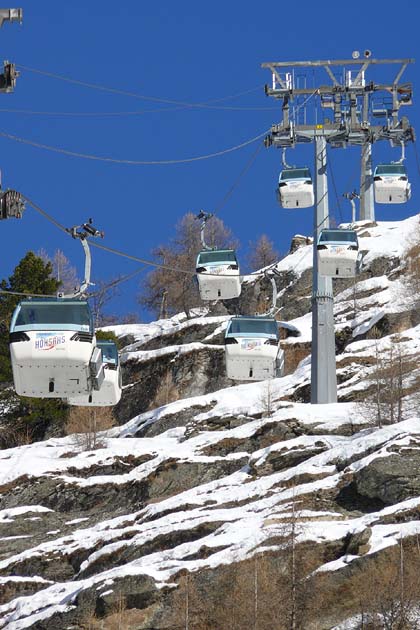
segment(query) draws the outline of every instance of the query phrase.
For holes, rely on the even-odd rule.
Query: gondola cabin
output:
[[[114,341],[108,340],[97,340],[97,348],[101,350],[104,367],[104,380],[99,390],[93,390],[89,395],[78,396],[72,397],[67,400],[68,404],[79,406],[115,406],[120,400],[122,391],[121,372],[117,347]]]
[[[339,278],[347,278],[356,276],[359,270],[359,263],[360,261],[358,240],[356,232],[350,229],[325,229],[320,231],[317,244],[318,270],[321,275]]]
[[[374,173],[374,183],[375,203],[381,203],[394,204],[407,202],[411,196],[411,185],[408,179],[406,168],[403,164],[394,163],[396,164],[381,164],[376,167]]]
[[[198,255],[196,265],[196,270],[201,300],[210,301],[235,298],[239,296],[241,292],[241,285],[238,262],[235,251],[231,249],[202,250]]]
[[[86,301],[74,299],[44,299],[22,300],[14,311],[11,322],[9,341],[14,382],[16,393],[20,395],[39,398],[67,398],[71,396],[84,395],[101,386],[104,375],[101,351],[96,348],[96,341],[90,309]]]
[[[278,196],[281,207],[289,209],[294,209],[310,207],[314,204],[314,189],[311,174],[309,168],[305,167],[301,168],[289,168],[282,170],[279,177],[278,190]]]
[[[277,322],[274,318],[266,317],[257,317],[241,316],[231,318],[226,330],[225,339],[226,369],[228,378],[241,381],[259,381],[283,375],[284,365],[284,353],[280,346],[279,330]]]

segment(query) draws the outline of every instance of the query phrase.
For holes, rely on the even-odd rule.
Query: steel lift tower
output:
[[[411,59],[373,59],[368,49],[360,60],[360,54],[356,50],[350,59],[343,60],[274,62],[263,63],[262,67],[271,70],[271,84],[265,86],[266,95],[279,99],[282,106],[282,119],[280,123],[273,125],[265,141],[265,145],[280,148],[294,147],[301,143],[315,142],[316,193],[315,197],[312,308],[312,338],[311,403],[336,403],[337,395],[332,279],[318,274],[316,245],[320,230],[329,227],[327,168],[327,144],[332,148],[344,148],[355,145],[362,149],[361,192],[361,204],[360,219],[374,219],[372,163],[371,153],[372,143],[381,140],[388,140],[392,146],[404,146],[415,139],[414,131],[406,117],[399,117],[400,107],[412,104],[412,83],[400,83],[400,79]],[[391,83],[378,83],[372,80],[367,82],[366,76],[376,65],[399,65],[398,71]],[[323,70],[324,82],[318,82],[318,73]],[[324,115],[324,110],[331,110],[330,118]]]
[[[0,174],[0,220],[4,220],[10,218],[21,218],[24,210],[24,201],[20,194],[14,190],[2,190],[1,183],[1,172]],[[19,75],[14,64],[4,60],[4,65],[3,73],[0,73],[0,93],[13,93],[16,84],[16,80]],[[22,23],[23,17],[23,9],[0,9],[0,29],[5,22],[17,22]]]

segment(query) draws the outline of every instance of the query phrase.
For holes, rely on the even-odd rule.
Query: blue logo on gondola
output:
[[[35,350],[50,350],[55,348],[65,343],[66,339],[65,335],[53,335],[50,333],[36,333],[35,344]]]

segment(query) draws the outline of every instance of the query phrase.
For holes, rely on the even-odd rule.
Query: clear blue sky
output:
[[[301,1],[297,3],[213,0],[210,4],[189,0],[150,2],[139,0],[98,0],[63,2],[40,0],[13,5],[24,8],[24,26],[6,24],[0,32],[0,58],[80,80],[146,95],[197,103],[250,90],[255,91],[222,104],[261,110],[175,109],[169,105],[88,89],[23,70],[13,95],[0,95],[0,129],[25,138],[79,152],[135,160],[179,159],[219,151],[259,134],[281,119],[275,101],[264,96],[263,85],[270,81],[269,71],[259,68],[263,61],[347,58],[354,49],[371,49],[376,57],[420,57],[418,29],[420,9],[417,3],[404,5],[385,0],[378,4],[356,0],[351,3]],[[0,162],[4,186],[21,190],[66,225],[75,225],[90,216],[106,232],[106,244],[146,258],[152,248],[170,239],[176,222],[186,211],[211,210],[218,205],[256,149],[256,144],[224,156],[189,164],[149,166],[114,165],[55,154],[0,138]],[[274,193],[280,167],[280,151],[262,149],[252,166],[219,214],[244,245],[238,255],[245,255],[247,242],[267,232],[281,252],[287,250],[293,233],[312,233],[312,208],[290,213],[278,207]],[[28,249],[62,249],[81,272],[83,255],[80,247],[28,208],[22,221],[2,222],[2,277],[7,277]],[[359,186],[359,148],[330,152],[338,194]],[[407,164],[413,185],[413,198],[406,206],[376,206],[377,219],[399,219],[419,212],[420,182],[413,147],[409,145]],[[95,251],[92,276],[105,279],[134,270],[137,264]],[[5,112],[5,108],[60,112],[118,112],[154,110],[137,115],[80,117],[72,116],[31,115]],[[115,312],[139,311],[136,300],[138,280],[122,285],[120,298],[109,309]],[[289,157],[295,163],[313,165],[313,146],[297,148]],[[383,142],[374,147],[374,161],[398,159],[399,154]],[[330,180],[330,208],[340,221],[334,189]],[[405,111],[414,126],[419,127],[416,104]],[[340,198],[343,220],[349,219],[349,207]],[[404,76],[414,82],[417,74],[415,65]]]

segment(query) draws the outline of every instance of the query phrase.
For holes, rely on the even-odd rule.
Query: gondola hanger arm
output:
[[[405,144],[402,140],[401,142],[401,156],[399,160],[391,162],[393,163],[391,164],[403,164],[404,161],[406,156],[405,155]]]
[[[212,217],[214,217],[212,213],[205,212],[204,210],[200,210],[200,212],[195,217],[201,221],[200,232],[200,238],[202,246],[204,250],[211,251],[216,248],[207,245],[205,239],[205,229],[207,221]]]
[[[73,226],[72,228],[68,228],[67,231],[74,239],[78,239],[81,243],[85,254],[85,265],[84,278],[83,282],[77,291],[70,295],[64,295],[60,294],[60,297],[67,298],[75,298],[83,296],[92,284],[90,280],[91,274],[91,254],[88,239],[90,237],[97,237],[104,238],[104,232],[99,230],[92,225],[92,219],[90,218],[87,222],[79,226]]]
[[[282,166],[286,169],[294,168],[293,166],[288,164],[286,160],[286,148],[285,146],[282,150]]]

